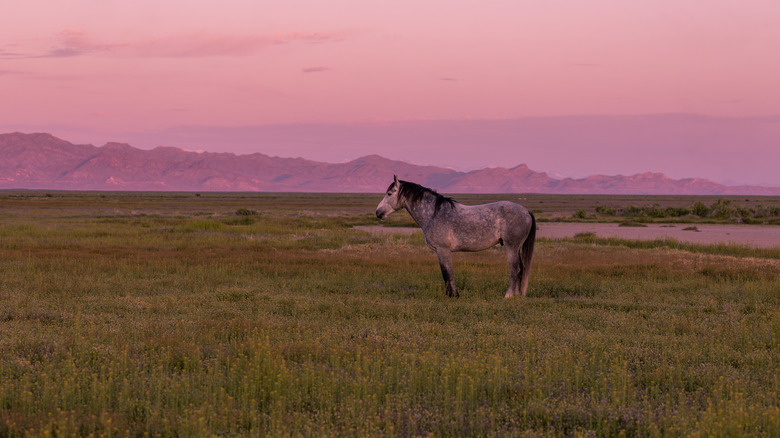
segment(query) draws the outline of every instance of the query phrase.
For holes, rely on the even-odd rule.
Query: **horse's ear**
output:
[[[394,184],[395,186],[399,186],[399,181],[397,175],[394,174]]]

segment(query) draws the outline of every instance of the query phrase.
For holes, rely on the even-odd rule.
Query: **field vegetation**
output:
[[[650,204],[638,205],[632,204],[617,206],[608,204],[596,205],[592,214],[586,209],[579,209],[572,214],[572,218],[581,220],[592,219],[603,221],[613,221],[617,219],[626,219],[634,221],[650,222],[703,223],[732,223],[780,225],[780,205],[775,205],[774,201],[769,198],[770,204],[752,202],[751,199],[738,200],[732,199],[718,199],[709,205],[697,199],[687,206],[663,205],[657,202]]]
[[[428,436],[780,436],[780,258],[776,252],[718,246],[646,244],[587,236],[537,242],[528,298],[503,299],[508,280],[503,248],[454,256],[460,299],[446,298],[436,258],[424,245],[421,234],[374,236],[351,227],[377,223],[373,210],[382,195],[0,192],[0,436]],[[549,197],[529,194],[524,201],[543,221],[570,217],[579,210],[612,205],[657,205],[661,209],[719,202],[708,198]],[[385,225],[402,226],[412,222],[405,213],[396,213]],[[467,204],[509,197],[457,196]],[[758,199],[747,204],[778,205],[777,199]]]

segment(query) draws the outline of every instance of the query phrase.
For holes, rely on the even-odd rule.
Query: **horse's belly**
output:
[[[452,251],[470,252],[481,251],[494,246],[499,243],[500,239],[499,235],[473,235],[469,236],[463,236],[459,239],[455,239]]]

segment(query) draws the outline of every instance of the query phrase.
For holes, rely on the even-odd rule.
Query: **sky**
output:
[[[339,162],[370,154],[463,170],[521,164],[564,176],[662,171],[672,177],[702,177],[725,183],[780,185],[780,85],[780,3],[775,0],[588,0],[383,1],[375,0],[227,0],[220,2],[193,0],[5,0],[0,8],[0,132],[48,132],[71,142],[100,145],[113,140],[139,147],[173,146],[198,151],[269,154]]]

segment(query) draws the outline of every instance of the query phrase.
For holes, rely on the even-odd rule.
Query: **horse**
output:
[[[431,189],[415,183],[400,180],[394,174],[394,181],[388,187],[386,194],[376,208],[376,216],[382,221],[390,214],[401,209],[406,210],[422,230],[425,242],[437,255],[446,289],[446,294],[451,297],[459,296],[454,280],[451,253],[457,251],[471,252],[484,250],[498,244],[505,246],[509,266],[510,282],[505,298],[509,298],[519,294],[526,297],[536,232],[536,221],[534,215],[524,207],[514,202],[504,201],[472,206],[460,204],[453,199],[442,195]]]

